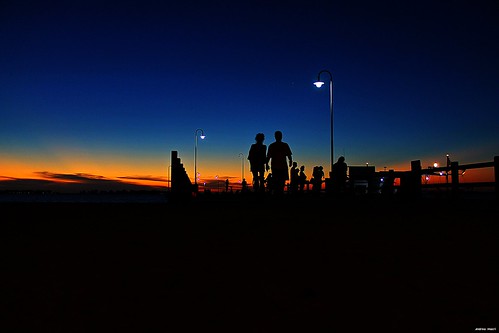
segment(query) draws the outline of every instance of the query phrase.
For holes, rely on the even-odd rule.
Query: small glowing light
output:
[[[443,174],[442,170],[439,174],[440,174],[441,177]]]
[[[318,88],[321,88],[324,83],[325,82],[319,81],[315,82],[314,81],[314,85]]]
[[[206,136],[204,135],[200,135],[201,140],[202,139],[205,139]]]
[[[433,164],[434,168],[437,168],[438,167],[438,163],[436,162]]]

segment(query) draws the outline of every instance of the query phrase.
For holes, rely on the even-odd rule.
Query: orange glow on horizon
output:
[[[158,188],[170,188],[171,169],[169,165],[169,158],[164,156],[156,156],[141,158],[127,156],[98,154],[92,155],[83,152],[67,151],[62,154],[51,154],[49,158],[41,158],[36,156],[0,154],[0,180],[30,179],[41,180],[47,180],[62,183],[79,183],[78,177],[106,180]],[[228,161],[222,160],[203,160],[199,163],[197,168],[200,175],[198,182],[200,189],[209,189],[213,191],[220,191],[225,190],[225,181],[229,179],[229,185],[234,190],[241,189],[241,180],[243,176],[250,189],[252,182],[252,176],[247,160],[236,157]],[[466,170],[463,175],[460,170],[459,183],[483,182],[494,182],[494,167]],[[431,184],[446,183],[446,176],[431,175],[426,183]],[[194,184],[192,161],[187,159],[187,163],[182,162],[190,180]],[[388,167],[385,170],[410,171],[410,162]],[[312,178],[313,165],[309,163],[303,163],[308,181]],[[422,163],[422,168],[426,169],[425,165],[433,165],[433,159],[432,162]],[[383,171],[384,167],[375,166],[377,171]],[[329,170],[325,170],[325,178],[329,177]],[[75,180],[71,180],[71,176],[75,176]],[[452,177],[449,175],[449,183]]]

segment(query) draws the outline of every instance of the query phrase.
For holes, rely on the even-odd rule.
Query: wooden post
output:
[[[495,185],[495,190],[497,198],[499,198],[499,156],[495,156],[494,159],[494,167]]]
[[[422,184],[421,181],[421,171],[422,169],[420,160],[413,160],[415,161],[411,161],[411,174],[410,179],[411,177],[410,183],[411,193],[414,195],[419,196],[421,193]]]
[[[452,163],[451,161],[451,186],[453,195],[455,195],[458,193],[459,189],[459,174],[458,163],[457,161],[453,161]]]

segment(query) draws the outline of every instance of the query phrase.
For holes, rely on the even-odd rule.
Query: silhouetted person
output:
[[[299,184],[299,170],[297,166],[297,162],[293,161],[292,166],[290,172],[290,189],[291,193],[296,193],[298,192]]]
[[[225,184],[225,192],[228,192],[229,188],[229,181],[230,180],[226,179]]]
[[[346,188],[347,174],[347,164],[346,164],[344,156],[340,156],[337,161],[333,164],[332,175],[333,188],[334,192],[340,193],[345,192]]]
[[[268,173],[268,174],[265,180],[266,186],[267,191],[270,193],[274,192],[273,191],[273,180],[272,173]]]
[[[318,193],[321,191],[322,183],[322,179],[324,176],[323,166],[315,166],[313,170],[312,178],[311,183],[312,181],[312,190],[314,193]]]
[[[247,182],[243,177],[242,182],[242,192],[246,192],[248,190],[247,187]]]
[[[283,136],[281,131],[275,131],[274,136],[276,141],[269,145],[267,153],[266,165],[266,169],[269,170],[269,161],[272,173],[273,181],[273,193],[280,194],[284,193],[285,182],[289,179],[289,175],[288,164],[290,168],[292,165],[292,153],[290,148],[287,143],[282,141]],[[287,161],[287,160],[289,160],[289,165]]]
[[[298,180],[299,184],[299,191],[302,192],[304,191],[304,187],[307,179],[307,177],[304,171],[305,170],[305,166],[303,165],[300,167]]]
[[[252,173],[253,177],[253,189],[255,192],[264,191],[265,188],[264,185],[265,178],[264,178],[266,162],[266,158],[267,148],[265,144],[263,144],[265,137],[263,133],[257,133],[255,139],[256,142],[251,145],[247,158],[250,163],[250,169]]]

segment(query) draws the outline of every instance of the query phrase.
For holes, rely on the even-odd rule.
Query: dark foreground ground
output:
[[[1,299],[4,332],[206,332],[475,332],[477,328],[497,328],[498,276],[498,206],[495,200],[476,200],[422,199],[414,201],[367,198],[333,199],[329,197],[280,200],[250,197],[242,199],[211,199],[182,203],[30,203],[2,204],[1,235],[2,244]]]

